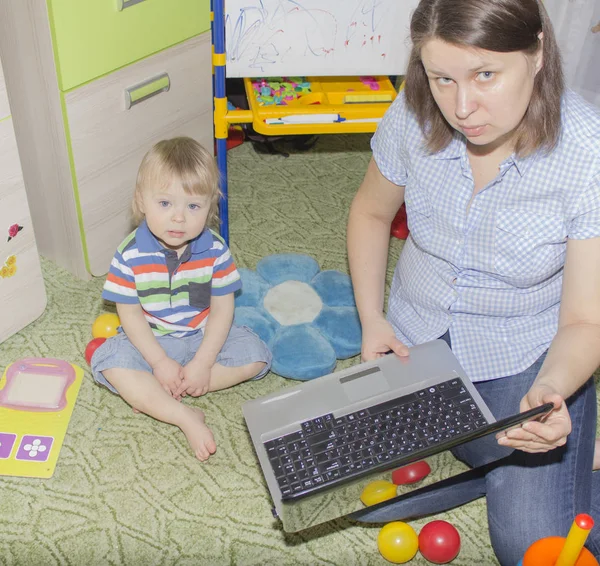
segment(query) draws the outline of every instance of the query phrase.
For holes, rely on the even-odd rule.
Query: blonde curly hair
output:
[[[144,215],[140,208],[141,198],[145,191],[151,191],[162,190],[168,187],[174,179],[179,179],[186,194],[208,196],[211,202],[211,206],[208,217],[208,224],[216,228],[219,222],[218,211],[218,204],[222,194],[219,187],[219,173],[214,157],[200,144],[190,137],[179,137],[171,139],[163,140],[157,143],[145,154],[138,171],[132,208],[133,221],[137,225],[144,219]]]

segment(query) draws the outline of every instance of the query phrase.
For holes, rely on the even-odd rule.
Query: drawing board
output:
[[[50,358],[26,358],[18,361],[7,367],[0,383],[0,475],[48,478],[53,474],[83,378],[83,370],[62,360]]]
[[[410,18],[419,0],[225,0],[226,72],[228,77],[298,76],[302,75],[323,76],[396,75],[405,73],[410,48],[409,33]]]

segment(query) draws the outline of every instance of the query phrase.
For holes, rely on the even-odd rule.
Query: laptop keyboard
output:
[[[458,436],[475,431],[488,424],[459,377],[337,418],[331,413],[301,423],[301,430],[267,441],[264,445],[282,495],[282,500],[298,498],[364,475],[371,471],[392,467],[395,461],[411,455],[410,461],[419,460],[418,454],[452,441]]]

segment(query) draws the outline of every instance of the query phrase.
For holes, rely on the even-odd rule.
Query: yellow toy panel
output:
[[[0,475],[48,478],[53,474],[83,378],[83,370],[62,360],[50,358],[26,358],[18,361],[7,367],[0,383]]]
[[[253,117],[252,125],[256,131],[265,135],[353,133],[373,132],[389,106],[397,96],[397,92],[387,76],[370,77],[300,77],[244,78],[246,94]]]

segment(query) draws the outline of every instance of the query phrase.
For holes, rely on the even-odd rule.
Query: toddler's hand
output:
[[[178,390],[178,394],[188,394],[194,397],[198,397],[207,393],[209,388],[212,366],[205,363],[200,360],[192,359],[187,365],[183,367],[183,380]]]
[[[165,355],[159,362],[155,363],[152,369],[154,375],[165,391],[178,400],[182,399],[179,391],[183,377],[183,368],[179,363]]]

